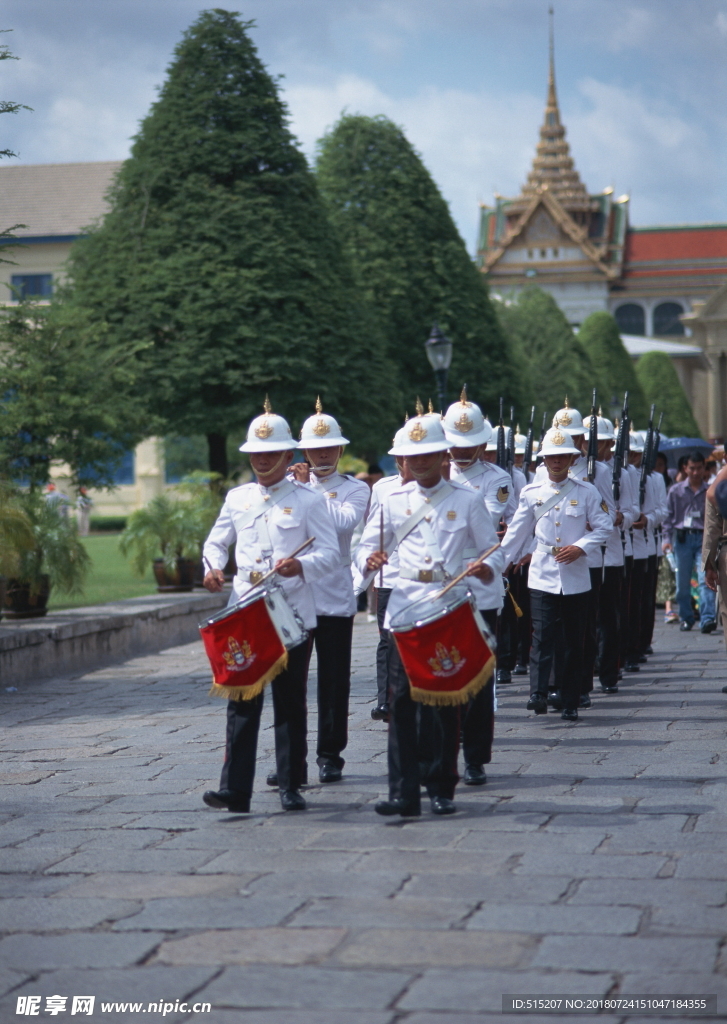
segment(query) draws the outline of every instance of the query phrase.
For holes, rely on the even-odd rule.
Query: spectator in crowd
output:
[[[702,552],[703,565],[707,586],[717,594],[719,610],[727,644],[727,479],[727,467],[721,469],[707,491],[705,510],[705,527]],[[721,691],[727,694],[727,685]]]
[[[665,610],[664,617],[664,622],[668,624],[679,622],[679,615],[675,608],[676,598],[676,576],[672,563],[674,558],[673,553],[666,557],[661,558],[659,568],[657,583],[656,602],[658,606],[664,606]],[[666,456],[663,452],[659,452],[656,459],[655,472],[659,473],[663,478],[667,494],[673,483],[673,479],[668,470],[668,464]]]
[[[688,631],[693,628],[695,617],[691,599],[691,585],[692,573],[696,565],[699,591],[699,606],[700,626],[702,633],[711,633],[716,627],[715,593],[707,586],[701,556],[705,522],[705,504],[708,485],[705,479],[705,460],[702,453],[695,449],[687,457],[685,466],[686,480],[673,483],[668,495],[668,514],[664,524],[663,552],[674,552],[676,563],[677,598],[681,631]]]
[[[76,515],[78,532],[79,536],[88,536],[90,531],[90,513],[94,503],[88,495],[87,487],[81,486],[78,491],[78,495],[76,501]]]
[[[45,497],[47,504],[56,507],[62,516],[67,516],[70,503],[68,496],[59,490],[54,482],[49,482],[46,488]]]

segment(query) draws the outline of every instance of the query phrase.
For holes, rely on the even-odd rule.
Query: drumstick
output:
[[[293,551],[287,558],[293,558],[314,542],[316,538],[313,536],[309,538]],[[276,570],[272,568],[269,572],[262,576],[260,580],[252,586],[258,586],[276,573]]]
[[[432,596],[432,600],[442,597],[451,589],[466,577],[470,568],[474,565],[478,565],[487,557],[496,550],[500,546],[500,541],[481,555],[465,570],[447,584],[443,589]]]
[[[383,552],[384,548],[384,517],[383,502],[380,507],[380,543],[379,550]],[[379,588],[383,588],[383,563],[379,573]]]

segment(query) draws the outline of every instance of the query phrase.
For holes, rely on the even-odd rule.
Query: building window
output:
[[[685,332],[684,326],[678,319],[684,312],[683,306],[677,303],[671,302],[660,303],[654,310],[653,317],[653,330],[655,335],[659,336],[663,335],[684,336]]]
[[[533,251],[532,249],[528,249],[527,252],[528,259],[533,259]]]
[[[542,259],[548,258],[547,257],[547,250],[545,249],[541,249],[540,251],[540,255]]]
[[[559,258],[559,249],[555,248],[552,251],[552,255],[555,259]]]
[[[646,332],[645,313],[643,307],[634,303],[628,303],[618,307],[614,313],[620,332],[624,334],[644,336]]]
[[[52,274],[15,274],[11,276],[12,296],[13,301],[22,301],[28,299],[49,299],[52,295]]]

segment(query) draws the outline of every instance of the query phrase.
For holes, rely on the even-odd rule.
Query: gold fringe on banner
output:
[[[432,706],[452,706],[464,704],[482,690],[491,677],[495,668],[496,659],[495,654],[491,654],[481,671],[464,687],[456,691],[434,691],[413,686],[410,680],[410,697],[415,701]]]
[[[287,668],[288,660],[288,653],[286,649],[283,654],[273,665],[255,684],[244,687],[237,687],[223,686],[213,682],[208,695],[234,701],[245,700],[252,700],[262,692],[266,685]]]

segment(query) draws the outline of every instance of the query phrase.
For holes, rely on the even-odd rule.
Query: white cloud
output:
[[[722,36],[727,37],[727,12],[723,11],[719,11],[715,18],[715,26],[717,30]]]

